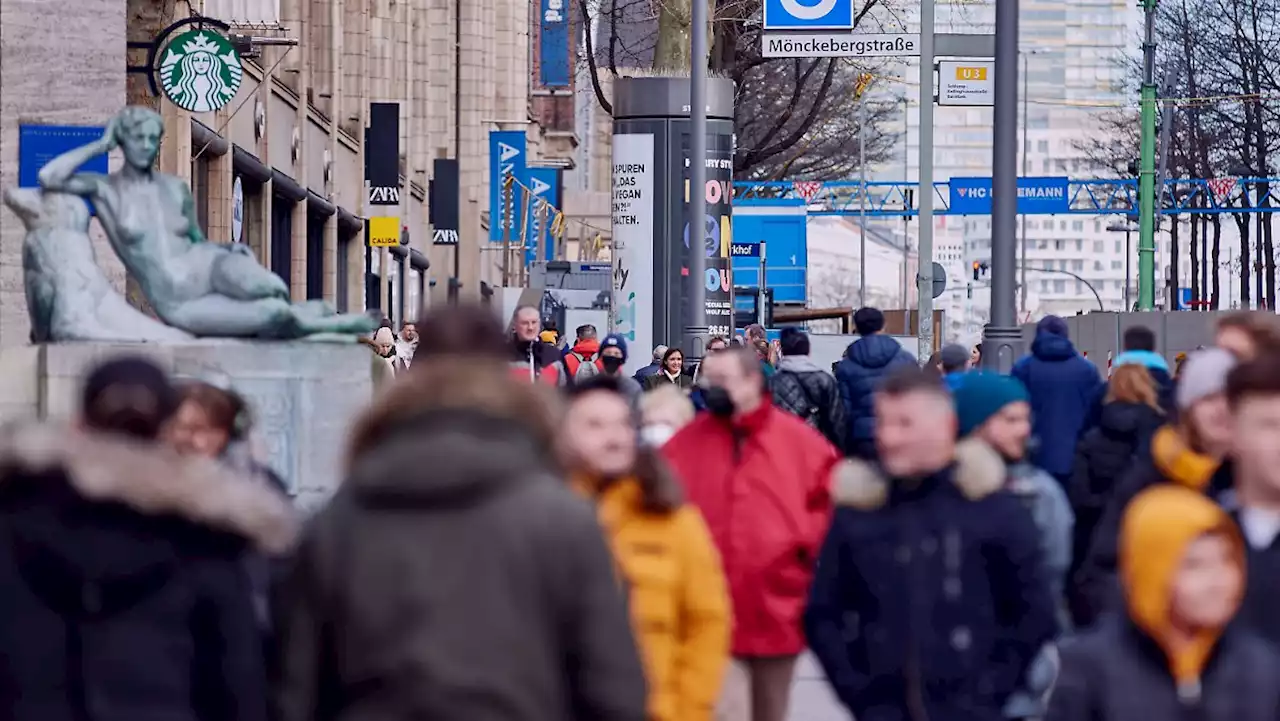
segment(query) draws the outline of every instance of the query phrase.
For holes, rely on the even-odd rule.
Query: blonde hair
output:
[[[1154,379],[1145,367],[1135,364],[1128,364],[1117,367],[1112,374],[1109,382],[1106,403],[1117,402],[1143,404],[1163,414],[1164,412],[1159,403],[1158,392]]]
[[[696,411],[688,395],[683,391],[670,384],[666,384],[645,393],[641,397],[639,405],[642,419],[646,419],[652,414],[668,414],[679,422],[677,429],[686,425],[694,419]]]

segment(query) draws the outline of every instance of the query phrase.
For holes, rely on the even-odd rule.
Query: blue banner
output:
[[[1068,177],[1020,177],[1018,181],[1018,193],[1017,212],[1021,214],[1060,214],[1069,212]],[[954,177],[949,180],[950,196],[950,210],[952,214],[966,214],[985,215],[991,213],[993,190],[992,177]]]
[[[571,52],[567,5],[568,0],[540,0],[541,16],[539,38],[539,82],[545,88],[569,87],[571,83]]]
[[[529,206],[528,228],[527,233],[526,264],[530,264],[537,260],[537,248],[539,241],[544,244],[543,260],[552,260],[554,256],[554,244],[551,234],[551,225],[560,206],[560,171],[555,168],[534,167],[526,170],[526,183],[533,198]],[[541,200],[548,206],[542,214],[539,210]]]
[[[763,0],[763,30],[852,30],[855,25],[855,10],[853,0]]]
[[[508,177],[513,177],[517,183],[526,183],[527,146],[525,131],[491,131],[489,136],[490,222],[490,241],[501,242],[509,229],[511,242],[516,243],[519,239],[514,218],[518,217],[517,205],[523,194],[519,186],[513,184],[509,194],[503,193],[503,185]]]
[[[67,151],[95,142],[103,136],[106,128],[95,126],[20,125],[18,184],[21,188],[39,188],[38,173],[48,162]],[[109,172],[108,155],[103,154],[86,161],[78,171],[105,174]],[[86,200],[90,213],[94,213],[92,204]]]

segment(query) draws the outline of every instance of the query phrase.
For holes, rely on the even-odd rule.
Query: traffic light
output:
[[[977,282],[980,278],[980,270],[981,264],[977,261],[972,262],[973,276],[973,280]]]

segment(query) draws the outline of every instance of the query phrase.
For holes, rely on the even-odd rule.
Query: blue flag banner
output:
[[[551,225],[560,206],[560,171],[555,168],[534,167],[526,170],[526,182],[529,192],[534,197],[529,205],[526,257],[526,263],[530,264],[537,260],[537,247],[540,241],[544,248],[542,260],[552,260],[554,253],[554,245],[551,235]],[[542,203],[546,204],[547,208],[539,209]]]
[[[548,88],[569,87],[571,82],[571,53],[568,15],[566,7],[568,0],[540,0],[541,15],[539,33],[539,81],[542,86]]]
[[[489,137],[490,225],[489,229],[491,241],[499,242],[503,240],[507,232],[511,232],[511,242],[519,242],[519,235],[516,227],[519,203],[522,195],[519,186],[513,185],[509,194],[503,193],[503,184],[509,176],[517,182],[526,184],[527,144],[525,131],[491,131]]]

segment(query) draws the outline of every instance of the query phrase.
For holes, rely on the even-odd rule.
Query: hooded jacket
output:
[[[834,374],[838,384],[847,419],[848,428],[845,432],[845,450],[851,453],[855,451],[855,446],[866,447],[875,439],[875,425],[873,395],[877,385],[883,377],[894,369],[916,363],[915,359],[893,338],[880,333],[860,338],[849,345],[842,360],[835,365]]]
[[[844,406],[837,384],[831,374],[817,365],[807,356],[788,356],[781,359],[776,373],[768,380],[774,403],[779,407],[804,420],[821,433],[835,446],[843,452],[847,423]]]
[[[1022,381],[1030,394],[1033,417],[1033,432],[1039,443],[1033,462],[1056,477],[1066,479],[1071,474],[1076,445],[1098,388],[1103,384],[1096,368],[1079,354],[1067,336],[1041,329],[1032,344],[1031,354],[1019,360],[1012,369],[1012,375]]]
[[[601,346],[600,340],[595,338],[577,340],[565,355],[563,361],[566,369],[567,379],[574,379],[581,365],[591,364],[596,358]]]
[[[915,482],[886,479],[878,467],[859,461],[842,462],[835,475],[836,512],[820,556],[805,616],[806,637],[839,698],[858,721],[905,721],[925,718],[952,721],[984,721],[1004,718],[1003,706],[1021,686],[1031,661],[1056,633],[1055,607],[1044,571],[1039,532],[1019,499],[1005,490],[1006,469],[1003,460],[983,442],[969,439],[958,444],[953,465]]]
[[[1085,561],[1080,565],[1073,592],[1076,598],[1073,608],[1079,624],[1089,625],[1103,613],[1117,608],[1119,588],[1116,583],[1120,523],[1129,504],[1143,490],[1155,485],[1170,484],[1192,489],[1213,500],[1224,501],[1230,496],[1232,479],[1229,467],[1190,448],[1175,428],[1165,425],[1155,432],[1147,450],[1131,468],[1115,489],[1094,532]]]
[[[711,721],[729,656],[729,639],[732,622],[725,580],[719,557],[703,519],[696,509],[683,503],[679,487],[660,460],[650,456],[637,471],[638,476],[620,480],[604,487],[580,477],[575,485],[583,495],[593,500],[629,593],[632,623],[641,650],[649,686],[649,721]]]
[[[251,479],[234,476],[213,461],[186,459],[162,449],[55,425],[30,425],[7,429],[0,438],[0,593],[0,707],[10,721],[135,721],[142,718],[175,721],[266,721],[267,691],[262,632],[243,560],[246,549],[254,545],[266,553],[282,553],[292,545],[296,529],[293,510],[283,496]]]
[[[664,445],[660,451],[675,472],[690,502],[699,509],[707,523],[721,557],[735,615],[732,645],[734,655],[755,656],[798,655],[804,647],[801,617],[818,550],[829,521],[831,499],[829,489],[830,472],[839,455],[821,435],[791,415],[765,401],[758,409],[730,420],[702,412]]]
[[[396,718],[465,719],[469,721],[645,721],[645,683],[619,584],[593,509],[554,472],[553,458],[520,421],[479,413],[438,409],[397,425],[356,457],[346,483],[312,523],[275,603],[282,661],[276,692],[277,721],[367,721]]]
[[[1121,562],[1126,614],[1108,619],[1098,628],[1064,645],[1062,652],[1062,671],[1045,721],[1130,721],[1134,719],[1201,719],[1205,721],[1272,721],[1280,715],[1280,659],[1268,644],[1244,629],[1204,629],[1185,646],[1170,643],[1170,590],[1184,554],[1193,541],[1207,533],[1225,533],[1237,547],[1233,562],[1244,568],[1242,541],[1227,514],[1203,495],[1185,487],[1166,485],[1148,489],[1134,499],[1125,514],[1121,548]]]

